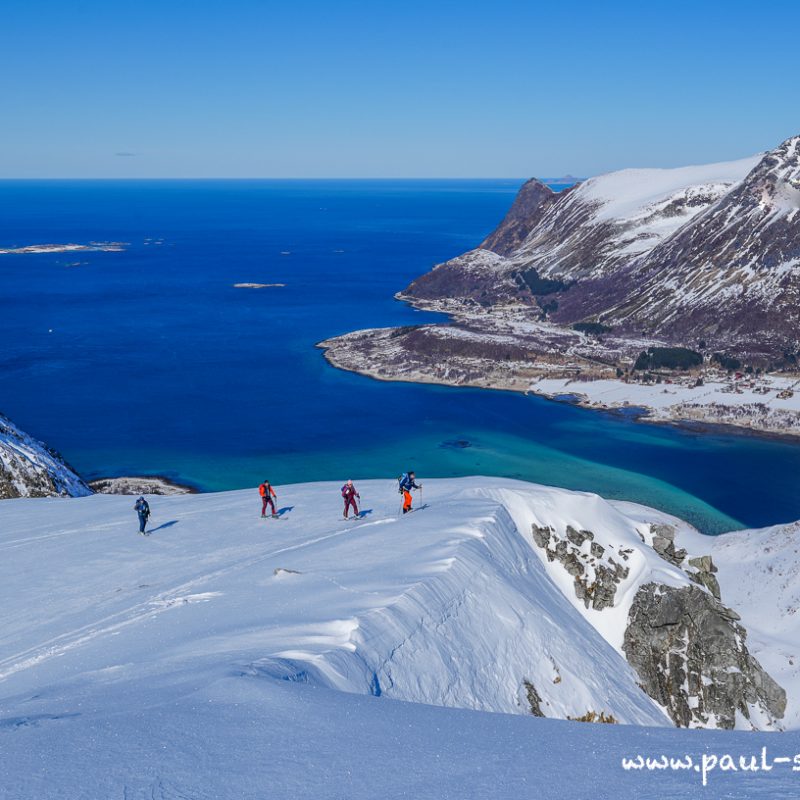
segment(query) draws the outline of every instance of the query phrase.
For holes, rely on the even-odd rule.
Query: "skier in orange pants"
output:
[[[399,488],[400,492],[403,496],[403,505],[402,510],[403,514],[409,513],[412,509],[412,499],[411,490],[417,488],[421,489],[422,485],[415,482],[415,474],[413,470],[403,474],[399,481]]]

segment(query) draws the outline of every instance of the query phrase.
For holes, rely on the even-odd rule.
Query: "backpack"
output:
[[[346,483],[342,488],[341,490],[341,494],[343,498],[346,498],[347,494],[347,490],[348,488]]]
[[[262,483],[259,487],[259,493],[261,497],[263,497],[267,496],[268,490],[267,492],[266,484]]]
[[[408,473],[404,473],[403,475],[398,478],[398,491],[401,496],[404,492],[403,486],[408,478]]]

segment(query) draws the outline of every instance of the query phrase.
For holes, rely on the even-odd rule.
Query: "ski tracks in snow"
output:
[[[341,530],[272,550],[266,553],[246,557],[222,567],[206,572],[155,596],[120,611],[68,632],[0,660],[0,682],[21,671],[34,667],[43,662],[63,655],[104,636],[115,635],[122,630],[151,619],[169,610],[191,604],[211,601],[223,593],[212,591],[202,592],[196,591],[211,581],[254,566],[286,553],[303,549],[347,534],[350,530]],[[5,544],[20,544],[68,535],[75,531],[66,531],[28,539],[17,540]],[[375,520],[363,525],[373,525],[391,520]]]

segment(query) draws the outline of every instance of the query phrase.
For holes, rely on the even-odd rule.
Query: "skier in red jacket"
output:
[[[267,506],[269,504],[272,516],[276,516],[276,508],[274,500],[276,499],[276,493],[267,479],[259,487],[259,493],[262,500],[262,508],[261,517],[265,519]]]
[[[356,502],[357,497],[360,501],[360,496],[355,487],[352,480],[350,478],[341,489],[341,493],[344,500],[344,519],[348,519],[349,508],[352,506],[354,514],[354,518],[358,518],[359,512]]]

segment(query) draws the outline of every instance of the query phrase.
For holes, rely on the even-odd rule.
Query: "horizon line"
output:
[[[0,176],[0,182],[47,181],[187,181],[214,180],[251,181],[400,181],[441,181],[445,180],[460,181],[492,180],[525,181],[532,179],[547,182],[560,182],[561,178],[527,176],[371,176],[367,177],[351,176],[242,176],[91,176],[61,176],[15,177]],[[564,176],[580,181],[588,177]]]

